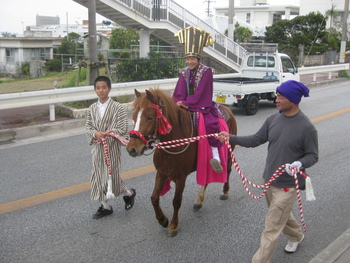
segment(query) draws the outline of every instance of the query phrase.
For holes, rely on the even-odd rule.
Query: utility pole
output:
[[[69,41],[69,31],[68,16],[68,12],[66,12],[66,23],[67,37],[67,41]]]
[[[234,0],[229,0],[229,7],[228,24],[228,37],[234,41],[234,26],[233,22],[234,14]]]
[[[210,7],[210,3],[215,2],[215,1],[210,0],[206,0],[203,2],[208,4],[208,6],[206,11],[207,13],[207,17],[210,17],[210,12],[211,14]]]
[[[98,77],[99,73],[98,59],[97,52],[97,40],[96,19],[96,1],[94,0],[89,0],[88,10],[89,30],[89,39],[88,43],[89,51],[89,59],[87,67],[88,67],[89,74],[88,75],[89,79],[88,81],[89,85],[93,85],[95,79]]]
[[[343,20],[342,37],[340,50],[339,63],[344,63],[345,61],[345,56],[347,37],[347,33],[348,23],[347,23],[349,8],[349,0],[345,0],[344,13]]]

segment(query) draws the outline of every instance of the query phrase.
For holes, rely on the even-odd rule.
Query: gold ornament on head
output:
[[[198,58],[201,59],[201,55],[204,47],[206,47],[214,43],[213,42],[211,35],[207,32],[199,28],[192,26],[190,26],[179,31],[175,36],[178,36],[180,44],[185,44],[185,57],[193,56]]]

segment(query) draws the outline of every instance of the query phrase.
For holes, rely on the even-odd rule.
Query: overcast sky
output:
[[[71,0],[0,0],[0,32],[6,32],[22,34],[26,26],[36,24],[36,15],[49,16],[59,16],[61,24],[67,23],[67,17],[69,24],[77,23],[81,23],[81,21],[88,18],[88,9]],[[185,8],[191,11],[196,15],[200,17],[205,17],[205,11],[208,7],[207,0],[173,0]],[[228,6],[228,0],[211,0],[210,7],[223,6]],[[283,4],[296,4],[300,2],[297,0],[284,0]],[[272,5],[280,4],[281,0],[268,0],[268,3]],[[102,22],[103,17],[97,15],[97,22]],[[235,5],[239,5],[239,1],[235,0]],[[197,7],[201,5],[201,9]]]

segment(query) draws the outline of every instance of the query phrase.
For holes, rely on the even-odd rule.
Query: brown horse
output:
[[[151,143],[157,141],[162,142],[193,137],[198,135],[193,122],[190,112],[177,106],[168,94],[158,89],[151,89],[142,94],[135,89],[136,98],[134,102],[134,108],[133,118],[135,122],[135,126],[134,130],[130,132],[130,140],[127,145],[126,148],[130,156],[135,157],[143,155],[145,150],[150,148]],[[154,208],[156,217],[160,225],[167,227],[169,222],[159,205],[160,195],[165,184],[169,177],[175,184],[175,195],[173,201],[174,213],[168,231],[168,236],[176,236],[178,228],[178,215],[182,200],[183,193],[187,176],[196,170],[197,158],[197,141],[192,143],[168,149],[155,148],[153,159],[154,165],[157,171],[154,189],[151,198],[152,204]],[[230,109],[226,107],[223,108],[227,113],[227,123],[231,134],[237,134],[236,121]],[[223,187],[223,192],[220,197],[221,201],[228,199],[229,183],[229,176],[232,164],[231,158],[228,158],[227,177],[227,181]],[[204,200],[207,185],[201,187],[196,201],[194,207],[195,210],[200,209]],[[164,118],[164,116],[173,127],[170,133],[161,132],[160,128],[161,122],[160,114]]]

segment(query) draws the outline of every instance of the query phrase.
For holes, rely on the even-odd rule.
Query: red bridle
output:
[[[164,115],[163,116],[162,109],[158,106],[160,105],[154,104],[152,102],[151,107],[156,110],[156,120],[157,126],[155,132],[153,136],[146,136],[142,135],[139,131],[133,130],[129,131],[130,137],[137,138],[139,138],[145,145],[147,149],[148,149],[152,148],[151,143],[155,140],[157,136],[156,133],[162,134],[162,135],[170,133],[172,126]]]

